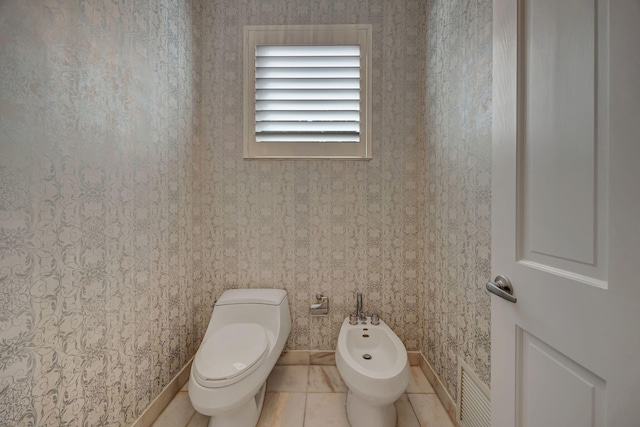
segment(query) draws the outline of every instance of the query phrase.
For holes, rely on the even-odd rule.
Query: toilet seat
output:
[[[259,366],[268,354],[269,343],[265,329],[261,325],[254,323],[237,323],[224,326],[213,333],[201,346],[196,355],[194,362],[195,380],[204,387],[213,388],[228,386],[240,380],[248,375]]]

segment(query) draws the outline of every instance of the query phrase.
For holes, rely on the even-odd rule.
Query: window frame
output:
[[[244,140],[243,155],[245,159],[325,159],[370,160],[372,156],[371,119],[372,29],[371,24],[347,24],[343,25],[288,25],[244,26],[244,106],[243,110]],[[256,116],[255,105],[255,48],[259,45],[308,45],[352,44],[360,46],[360,142],[257,142],[255,136],[255,120]]]

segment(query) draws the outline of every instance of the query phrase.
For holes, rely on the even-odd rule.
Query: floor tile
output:
[[[304,427],[350,427],[346,413],[346,393],[309,393],[307,396]]]
[[[179,427],[186,426],[189,421],[195,413],[195,410],[191,404],[188,393],[183,392],[179,392],[160,415],[153,425],[153,427]]]
[[[409,394],[408,396],[411,404],[417,417],[421,427],[455,427],[448,415],[441,402],[435,394]]]
[[[290,366],[275,366],[267,380],[267,391],[298,392],[307,392],[308,375],[309,367],[305,366],[292,365]]]
[[[434,390],[424,374],[420,368],[420,367],[415,366],[410,368],[410,377],[409,384],[405,392],[411,394],[416,393],[434,393]]]
[[[395,407],[397,416],[397,427],[420,427],[419,422],[408,398],[407,394],[403,394],[395,403]]]
[[[333,393],[338,392],[347,392],[348,388],[342,379],[336,366],[309,366],[309,379],[307,392],[311,393],[324,392],[329,392]]]
[[[305,407],[306,393],[272,392],[266,393],[262,411],[257,427],[303,427],[305,412]]]
[[[192,418],[189,422],[186,427],[207,427],[209,422],[210,417],[196,412]],[[175,426],[178,427],[180,426]]]
[[[286,365],[275,367],[268,380],[268,387],[262,413],[257,427],[350,427],[346,415],[346,387],[335,366],[325,365]],[[412,367],[408,393],[403,395],[395,404],[398,422],[396,427],[455,427],[445,409],[420,368]],[[186,391],[180,391],[154,423],[152,427],[208,427],[209,417],[198,413],[193,408]]]

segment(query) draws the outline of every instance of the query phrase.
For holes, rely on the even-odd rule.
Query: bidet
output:
[[[378,325],[364,324],[351,325],[346,317],[340,330],[336,352],[336,365],[349,390],[347,401],[347,416],[352,427],[394,427],[396,422],[394,402],[404,393],[409,381],[409,365],[406,349],[398,337],[384,321],[380,320]]]

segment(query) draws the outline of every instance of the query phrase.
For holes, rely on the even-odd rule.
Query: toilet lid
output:
[[[208,387],[218,387],[231,384],[239,380],[258,367],[268,351],[268,339],[264,328],[260,325],[253,323],[237,323],[225,326],[214,332],[202,345],[196,355],[194,362],[195,372],[199,383]]]

